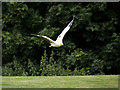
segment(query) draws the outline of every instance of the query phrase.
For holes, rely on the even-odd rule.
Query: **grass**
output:
[[[3,76],[2,79],[2,87],[5,88],[118,88],[118,75],[94,75],[92,76]]]

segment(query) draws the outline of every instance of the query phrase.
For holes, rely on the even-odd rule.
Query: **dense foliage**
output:
[[[3,42],[2,47],[3,47],[2,51],[3,55],[3,75],[30,75],[34,76],[39,75],[80,75],[103,74],[120,74],[120,70],[118,70],[120,63],[120,25],[119,27],[120,21],[120,3],[67,3],[53,2],[49,3],[45,2],[41,2],[37,3],[33,2],[20,3],[14,2],[7,2],[2,4],[2,21],[3,25],[2,34]],[[41,39],[34,37],[26,37],[21,35],[24,33],[32,33],[36,34],[45,35],[55,40],[64,28],[71,21],[73,14],[75,18],[74,22],[69,32],[65,35],[64,40],[64,46],[57,48],[49,48],[49,43]]]

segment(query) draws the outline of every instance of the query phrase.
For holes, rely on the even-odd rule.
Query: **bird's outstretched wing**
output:
[[[66,26],[68,27],[65,27],[61,34],[57,37],[56,41],[62,40],[64,36],[70,28],[71,27],[74,20],[74,15],[73,18],[71,22]]]
[[[46,36],[39,35],[33,34],[24,34],[24,36],[31,36],[35,37],[42,38],[50,42],[51,43],[55,42],[54,41],[48,37]]]

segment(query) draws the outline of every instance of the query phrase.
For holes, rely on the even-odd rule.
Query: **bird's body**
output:
[[[56,41],[53,40],[46,36],[39,35],[33,34],[26,34],[26,36],[30,36],[39,37],[46,39],[48,41],[50,42],[48,43],[52,44],[48,47],[58,47],[63,46],[63,38],[64,36],[70,28],[71,27],[74,20],[74,15],[72,20],[62,32],[57,38]]]

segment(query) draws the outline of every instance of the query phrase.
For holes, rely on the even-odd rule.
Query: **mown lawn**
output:
[[[2,79],[2,87],[5,88],[118,88],[118,75],[94,75],[92,76],[3,76]]]

